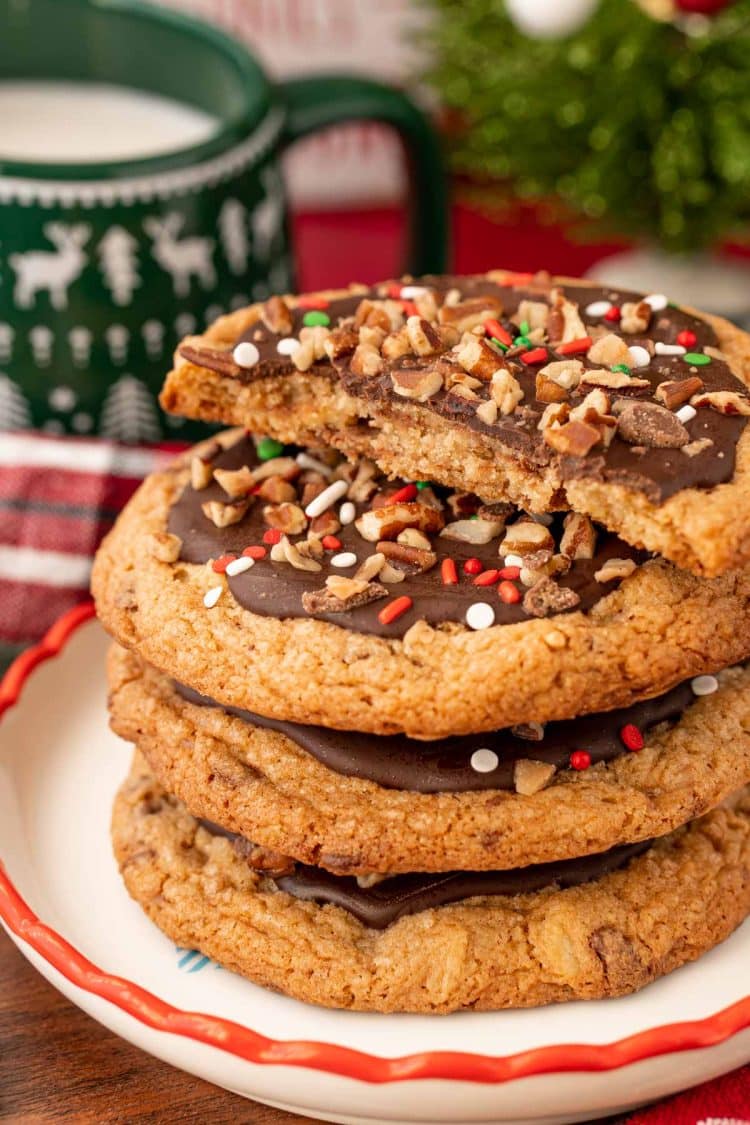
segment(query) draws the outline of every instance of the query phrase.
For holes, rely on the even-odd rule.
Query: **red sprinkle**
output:
[[[604,315],[603,319],[609,322],[618,322],[621,318],[621,310],[619,306],[613,305]]]
[[[645,741],[642,733],[638,727],[634,724],[626,724],[620,731],[620,738],[628,750],[635,752],[640,751],[645,746]]]
[[[679,332],[676,339],[677,344],[686,348],[686,349],[690,349],[696,345],[697,341],[697,337],[695,333],[686,329]]]
[[[249,557],[255,560],[260,560],[266,556],[267,552],[265,547],[258,545],[253,545],[244,549],[242,553],[243,556]]]
[[[282,536],[281,530],[276,528],[271,528],[264,532],[263,537],[263,542],[269,545],[274,545],[279,543]]]
[[[500,323],[497,319],[491,318],[484,322],[484,328],[485,332],[488,336],[496,338],[504,345],[511,346],[513,341],[510,334]]]
[[[212,570],[217,573],[225,573],[226,569],[230,562],[234,561],[237,556],[231,553],[219,557],[212,562]]]
[[[501,600],[506,604],[517,604],[521,599],[521,594],[518,588],[511,581],[505,580],[500,582],[498,589],[498,593]]]
[[[327,299],[310,295],[303,295],[298,298],[297,304],[301,308],[311,310],[322,310],[328,308],[330,303]]]
[[[503,286],[509,286],[522,285],[526,284],[532,280],[534,276],[532,273],[526,272],[520,272],[507,275],[500,284]]]
[[[493,585],[498,581],[500,573],[499,569],[488,569],[474,578],[473,583],[475,586],[486,587]]]
[[[520,357],[523,363],[530,365],[534,365],[542,363],[546,361],[548,357],[547,349],[543,347],[538,347],[524,353]]]
[[[516,566],[508,566],[500,569],[499,574],[500,578],[504,580],[517,580],[520,576],[520,567]]]
[[[477,557],[472,557],[465,561],[463,567],[464,573],[468,575],[477,575],[481,573],[484,568],[482,562]]]
[[[330,535],[325,535],[322,539],[322,546],[328,550],[339,550],[342,544],[336,536]]]
[[[402,287],[400,283],[390,283],[387,287],[387,296],[392,299],[399,299],[400,297]]]
[[[455,561],[451,558],[446,558],[442,561],[441,568],[441,575],[443,584],[448,585],[458,584],[458,576]]]
[[[573,769],[581,771],[590,767],[591,763],[591,756],[587,751],[581,750],[575,750],[570,757],[570,765]]]
[[[383,625],[389,625],[400,617],[412,607],[413,603],[412,599],[407,596],[401,596],[388,604],[379,612],[378,617],[379,622]]]
[[[407,317],[414,316],[418,316],[419,312],[415,303],[411,300],[402,300],[401,302],[403,310]]]
[[[555,350],[562,355],[573,355],[587,352],[593,343],[593,339],[589,336],[585,336],[559,345]]]
[[[406,485],[387,498],[389,504],[410,502],[416,498],[418,490],[414,482]]]

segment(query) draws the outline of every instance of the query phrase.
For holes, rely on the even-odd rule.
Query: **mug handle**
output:
[[[332,75],[288,80],[278,85],[288,110],[281,142],[283,148],[315,131],[336,124],[359,120],[371,120],[381,122],[395,129],[403,144],[407,158],[411,188],[409,206],[409,236],[406,271],[416,276],[443,272],[446,264],[448,236],[448,203],[446,177],[438,139],[426,117],[408,97],[396,89],[367,78]]]

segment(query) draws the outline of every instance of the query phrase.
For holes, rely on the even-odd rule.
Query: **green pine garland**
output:
[[[672,251],[688,251],[745,233],[750,222],[750,0],[739,0],[705,23],[706,33],[687,36],[678,24],[655,21],[631,0],[603,0],[598,11],[582,29],[563,41],[525,38],[507,16],[501,0],[430,0],[438,15],[428,36],[434,61],[429,77],[443,104],[461,124],[448,138],[453,169],[489,186],[495,201],[561,199],[569,215],[587,219],[598,231],[654,241]]]

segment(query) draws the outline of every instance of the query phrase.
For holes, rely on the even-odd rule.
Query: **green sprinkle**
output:
[[[520,322],[519,329],[521,335],[525,337],[529,334],[530,330],[530,324],[528,320],[524,320]]]
[[[498,348],[503,352],[507,351],[508,345],[503,343],[496,337],[490,337],[490,342]]]
[[[303,324],[308,327],[317,326],[328,326],[330,323],[330,317],[325,312],[317,310],[312,310],[305,313],[303,317]]]
[[[531,343],[530,339],[526,336],[522,335],[518,335],[514,340],[514,345],[519,346],[530,347]]]
[[[256,449],[258,457],[263,461],[269,460],[279,456],[283,453],[284,448],[283,444],[271,438],[265,437],[258,442]]]
[[[701,353],[696,353],[686,353],[681,357],[683,361],[691,365],[700,366],[706,365],[711,363],[711,357]]]
[[[623,364],[617,364],[612,366],[610,370],[613,372],[622,372],[630,376],[631,371],[630,366]]]
[[[417,481],[416,484],[417,489],[420,491],[431,487],[431,482],[427,481]]]
[[[478,520],[479,518],[478,514],[473,514],[468,518],[471,520]]]

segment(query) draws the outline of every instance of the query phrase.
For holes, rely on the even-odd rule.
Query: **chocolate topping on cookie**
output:
[[[225,706],[221,709],[255,726],[282,733],[329,768],[343,775],[372,781],[385,788],[424,793],[500,790],[536,791],[548,783],[557,771],[569,769],[571,756],[577,750],[586,750],[592,765],[610,761],[643,745],[643,736],[659,724],[677,720],[692,703],[696,694],[689,681],[660,696],[628,708],[545,724],[528,724],[507,730],[428,741],[414,740],[401,735],[380,736],[351,731],[340,731],[265,718],[247,710]],[[192,705],[220,707],[218,703],[179,683],[173,684],[178,694]],[[533,778],[529,767],[542,765],[543,775],[538,770]]]
[[[273,881],[280,890],[300,899],[338,906],[351,914],[370,929],[384,930],[402,917],[459,902],[474,897],[527,894],[550,888],[560,890],[590,882],[626,866],[631,860],[647,851],[653,841],[644,841],[634,844],[620,846],[603,853],[575,859],[506,871],[484,872],[452,872],[433,874],[414,873],[380,878],[341,876],[321,868],[296,863],[291,873],[273,877]],[[254,844],[210,821],[201,819],[197,822],[208,832],[228,838],[239,853],[253,867]]]
[[[579,520],[572,533],[570,520],[547,517],[541,522],[506,505],[482,505],[478,498],[415,482],[390,482],[366,460],[353,467],[328,450],[317,455],[286,453],[261,462],[252,441],[246,437],[208,462],[202,458],[191,482],[170,510],[168,532],[181,543],[180,558],[188,563],[212,563],[214,571],[225,572],[234,598],[253,613],[284,618],[311,616],[363,633],[400,638],[419,619],[437,627],[449,623],[477,628],[523,621],[531,617],[588,609],[614,588],[612,580],[600,581],[610,559],[641,560],[646,557],[615,537]],[[492,613],[475,608],[489,604]]]

